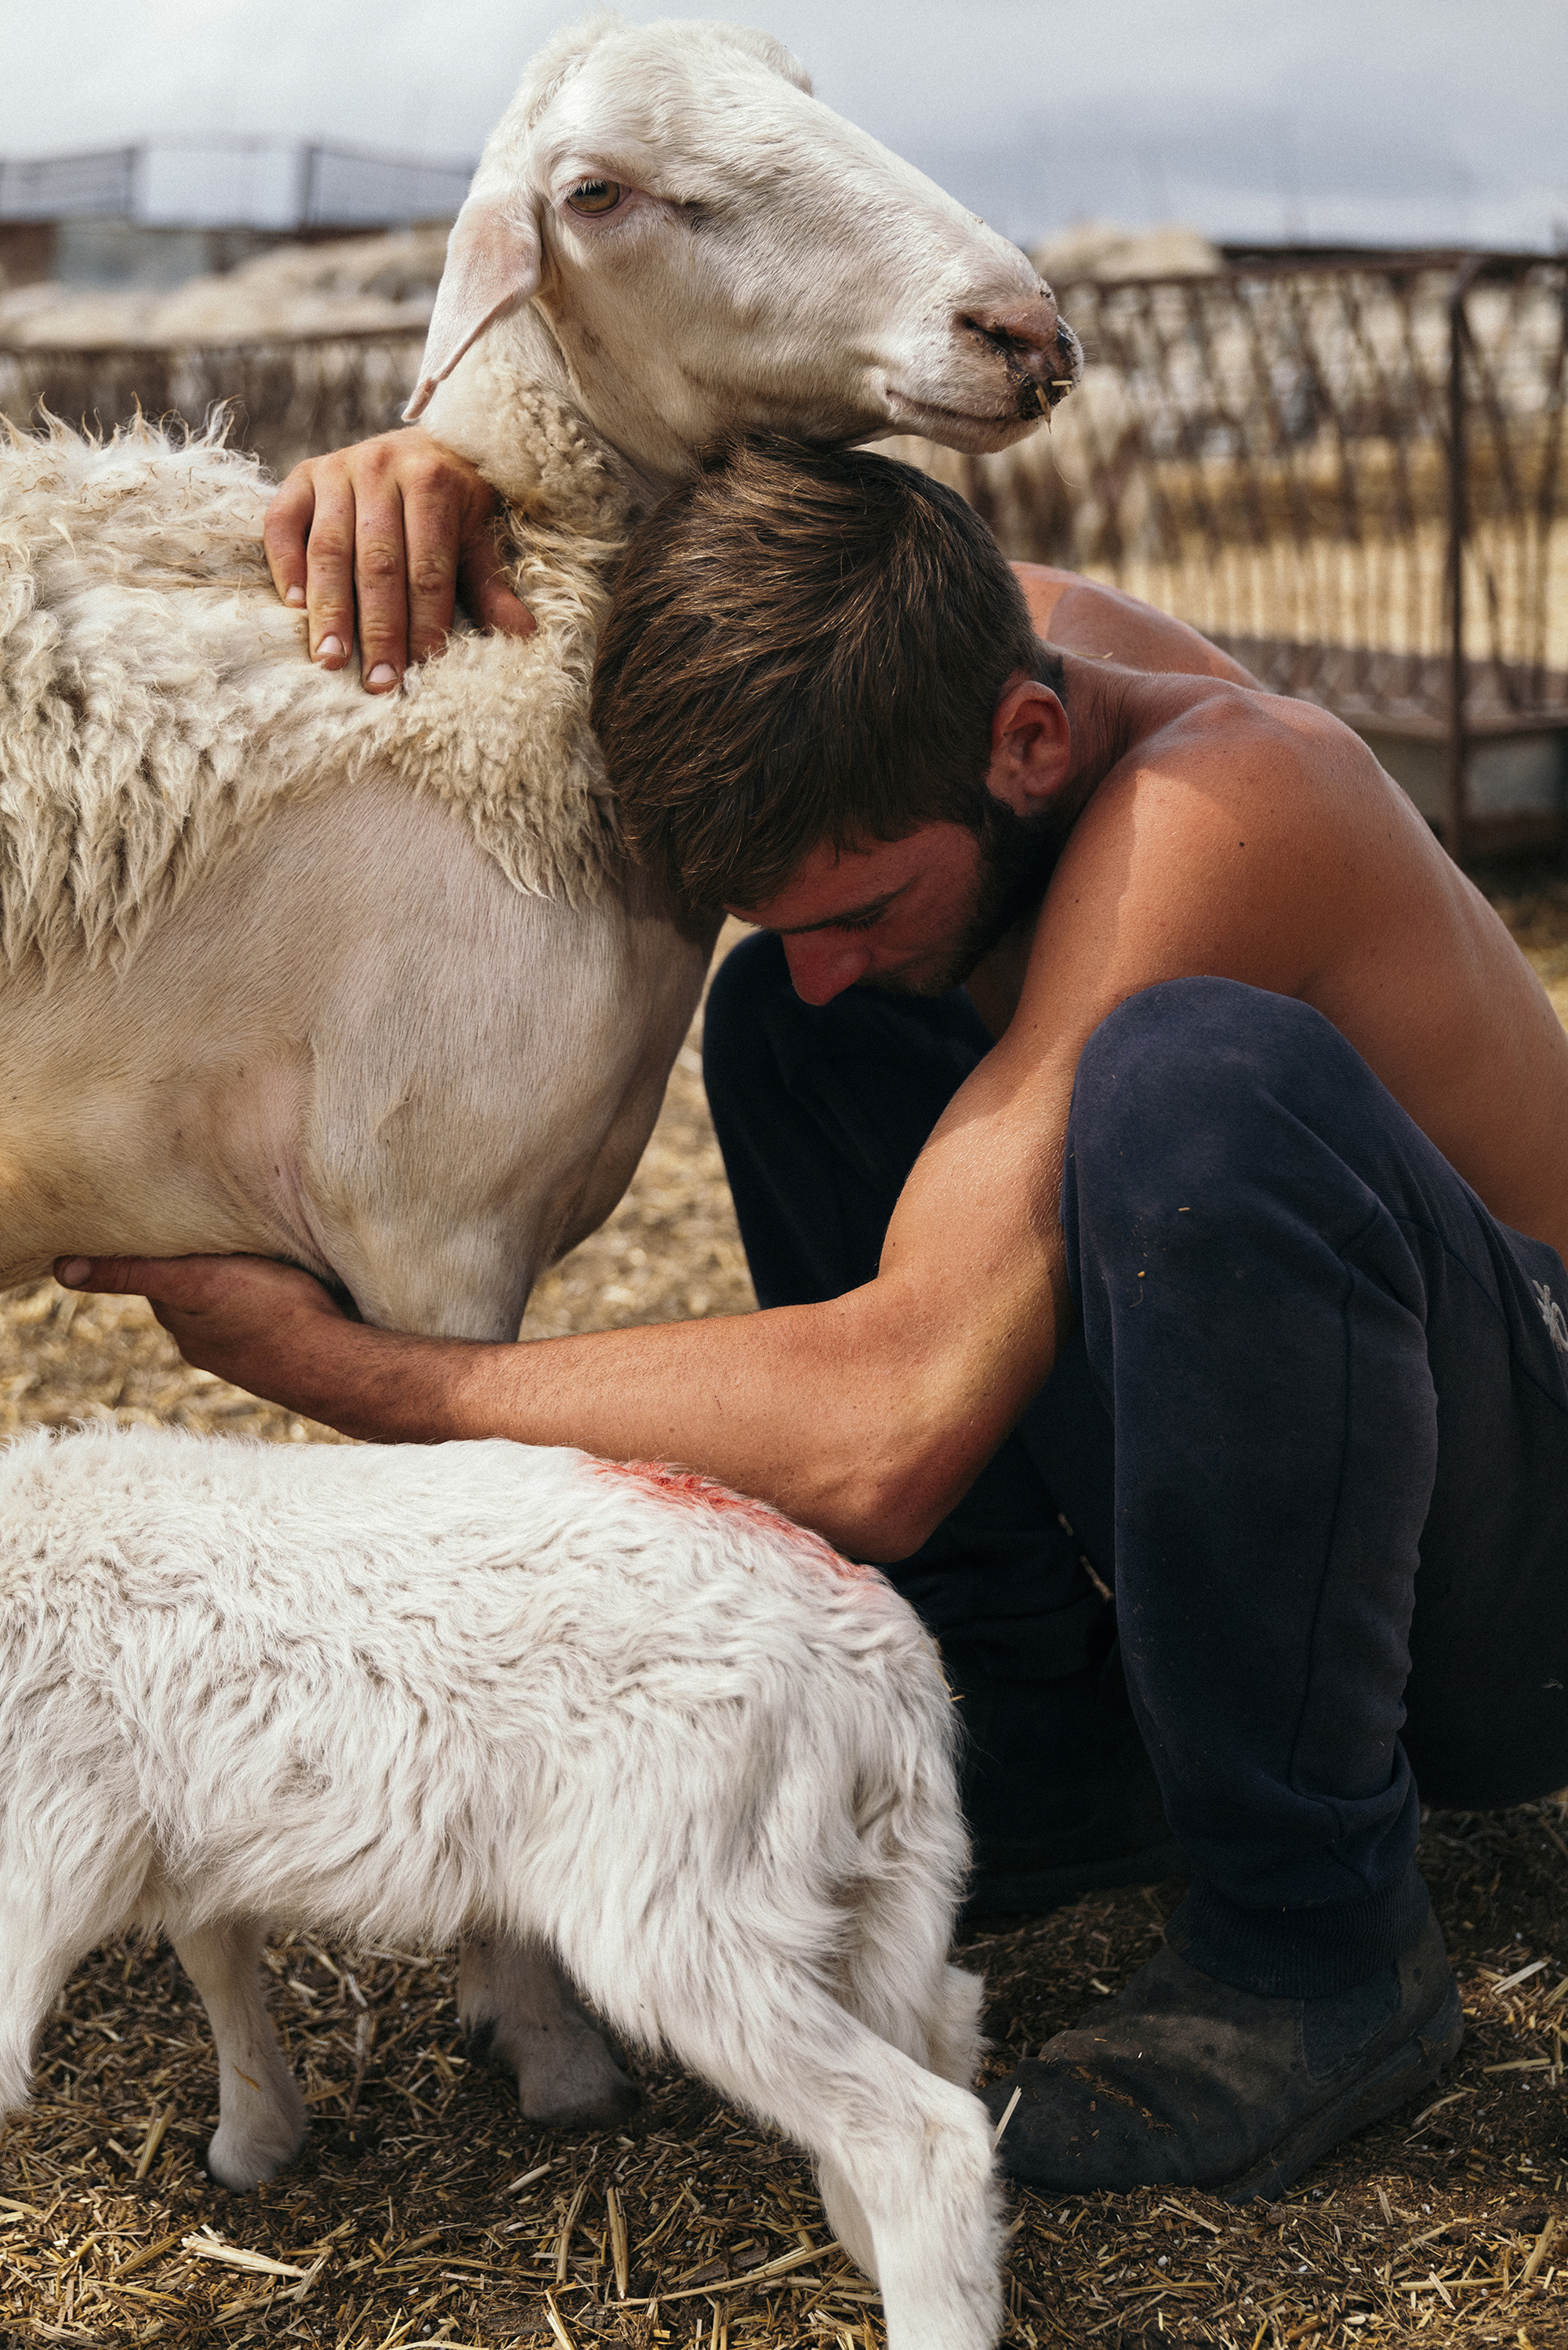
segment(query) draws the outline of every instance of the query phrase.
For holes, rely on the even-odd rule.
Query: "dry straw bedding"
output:
[[[680,2073],[640,2066],[645,2107],[621,2137],[550,2133],[522,2122],[504,2078],[465,2060],[455,2024],[452,1956],[297,1936],[269,1949],[273,2009],[315,2117],[306,2155],[254,2197],[234,2198],[205,2178],[199,2156],[216,2118],[216,2077],[202,2011],[165,1945],[132,1939],[94,1953],[67,1985],[38,2049],[35,2105],[0,2136],[0,2344],[285,2345],[343,2350],[680,2344],[876,2348],[884,2340],[877,2295],[830,2244],[804,2161]],[[1424,2103],[1355,2139],[1308,2175],[1287,2202],[1241,2212],[1202,2194],[1017,2198],[1010,2255],[1010,2342],[1142,2350],[1219,2343],[1236,2350],[1327,2350],[1402,2339],[1568,2350],[1568,2152],[1563,2149],[1563,2032],[1568,2029],[1568,1814],[1554,1802],[1497,1815],[1432,1814],[1421,1849],[1471,2019],[1461,2056]],[[694,1033],[636,1183],[611,1223],[541,1284],[527,1334],[748,1309],[752,1296],[701,1088]],[[0,1431],[97,1410],[296,1442],[327,1433],[183,1367],[139,1303],[71,1299],[47,1284],[0,1301]],[[967,1943],[987,1977],[997,2073],[1114,1991],[1149,1952],[1182,1887],[1174,1884],[1090,1898],[1044,1920],[991,1922]],[[1568,1016],[1568,881],[1548,877],[1499,901]]]

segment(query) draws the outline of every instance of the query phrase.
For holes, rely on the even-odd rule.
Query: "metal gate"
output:
[[[1064,283],[1056,290],[1086,349],[1086,380],[1034,438],[998,458],[967,459],[919,443],[897,446],[963,488],[1014,556],[1060,563],[1118,585],[1194,623],[1277,689],[1326,704],[1367,735],[1426,807],[1452,852],[1563,837],[1568,786],[1568,258],[1431,253],[1254,264],[1188,278]],[[66,421],[108,428],[141,411],[202,422],[214,402],[234,401],[235,444],[254,450],[273,470],[392,424],[414,380],[421,338],[416,332],[191,348],[0,350],[0,413],[24,422],[41,400]],[[1534,806],[1498,814],[1478,785],[1510,750],[1532,759]]]

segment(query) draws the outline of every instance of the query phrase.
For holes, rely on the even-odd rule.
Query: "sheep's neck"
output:
[[[517,509],[569,524],[591,536],[618,536],[629,511],[646,510],[674,481],[635,461],[602,431],[545,316],[531,303],[501,321],[481,338],[431,399],[424,421],[435,438],[471,460]],[[595,498],[591,484],[596,474],[609,496]]]

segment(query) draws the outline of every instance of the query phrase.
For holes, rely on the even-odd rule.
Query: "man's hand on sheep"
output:
[[[525,637],[536,624],[508,585],[496,542],[496,495],[473,467],[416,428],[404,428],[300,463],[286,478],[267,511],[263,539],[275,586],[286,603],[306,608],[311,657],[321,668],[339,670],[352,658],[357,607],[364,685],[373,694],[395,690],[407,666],[440,650],[451,628],[457,596],[482,628]]]
[[[302,1269],[258,1257],[192,1256],[165,1260],[69,1258],[57,1261],[55,1276],[67,1287],[115,1294],[144,1295],[190,1364],[255,1392],[265,1392],[297,1410],[309,1412],[317,1356],[330,1344],[335,1326],[348,1326],[348,1318],[326,1286]]]

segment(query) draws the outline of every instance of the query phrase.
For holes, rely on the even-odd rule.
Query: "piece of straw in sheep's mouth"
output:
[[[1074,387],[1073,379],[1049,380],[1044,383],[1020,368],[1010,367],[1008,372],[1015,394],[1017,411],[1021,418],[1033,419],[1048,415]]]

